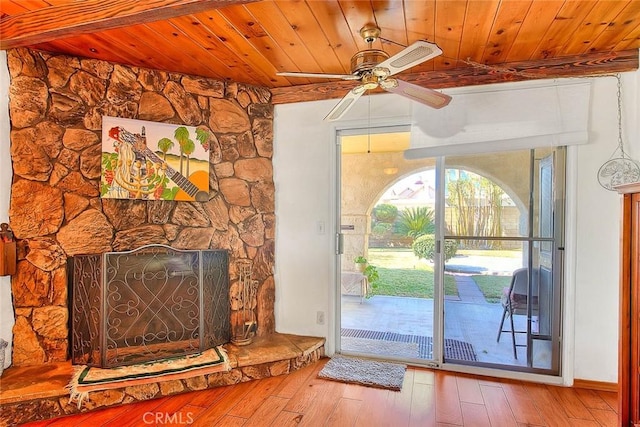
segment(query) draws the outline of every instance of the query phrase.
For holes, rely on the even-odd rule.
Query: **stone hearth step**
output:
[[[229,343],[224,345],[232,368],[229,372],[213,374],[215,378],[202,375],[182,380],[180,385],[175,384],[171,387],[158,387],[156,383],[125,388],[91,393],[89,402],[80,408],[74,403],[69,402],[69,391],[66,387],[72,375],[73,367],[69,361],[56,363],[19,367],[11,367],[5,370],[0,381],[0,404],[2,411],[0,426],[11,425],[63,416],[121,404],[163,397],[169,395],[240,383],[252,379],[256,379],[286,374],[316,362],[324,356],[324,338],[274,333],[263,337],[255,337],[252,343],[246,346],[237,346]],[[114,395],[122,397],[114,400]]]

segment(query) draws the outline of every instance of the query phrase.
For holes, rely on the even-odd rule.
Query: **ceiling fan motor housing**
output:
[[[369,49],[358,52],[351,59],[351,70],[353,74],[359,74],[365,71],[369,71],[378,64],[388,59],[389,55],[385,52],[381,50],[375,49]]]

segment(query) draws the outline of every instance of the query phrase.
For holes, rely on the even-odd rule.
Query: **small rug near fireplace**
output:
[[[401,390],[406,369],[406,365],[338,355],[334,355],[318,374],[318,377],[342,382],[359,384],[374,387],[389,389],[397,391]]]
[[[216,346],[201,353],[135,365],[106,369],[79,365],[74,367],[74,373],[68,386],[71,395],[70,400],[77,402],[79,408],[83,401],[88,398],[90,392],[99,391],[150,383],[181,379],[218,372],[228,372],[231,368],[225,349]]]

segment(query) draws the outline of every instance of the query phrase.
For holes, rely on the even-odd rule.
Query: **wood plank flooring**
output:
[[[287,375],[246,382],[238,385],[188,393],[51,420],[24,424],[29,427],[54,427],[97,426],[114,427],[139,426],[278,426],[363,426],[438,426],[443,427],[468,426],[612,426],[618,426],[616,393],[575,388],[567,388],[510,380],[481,377],[410,367],[406,372],[402,391],[397,392],[318,379],[316,375],[329,359],[324,359],[317,363]]]

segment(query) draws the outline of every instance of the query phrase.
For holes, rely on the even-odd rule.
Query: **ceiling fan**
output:
[[[451,101],[451,97],[437,91],[409,83],[399,79],[389,77],[442,54],[442,50],[435,44],[423,41],[417,41],[396,54],[391,56],[382,50],[372,48],[372,44],[380,37],[381,29],[372,24],[367,24],[360,31],[360,35],[368,45],[367,49],[357,52],[351,59],[351,74],[338,74],[291,72],[278,72],[277,75],[289,77],[325,78],[359,81],[359,85],[350,90],[329,113],[324,120],[331,121],[340,119],[353,105],[364,92],[379,87],[389,92],[395,93],[434,108],[441,108],[445,106]]]

